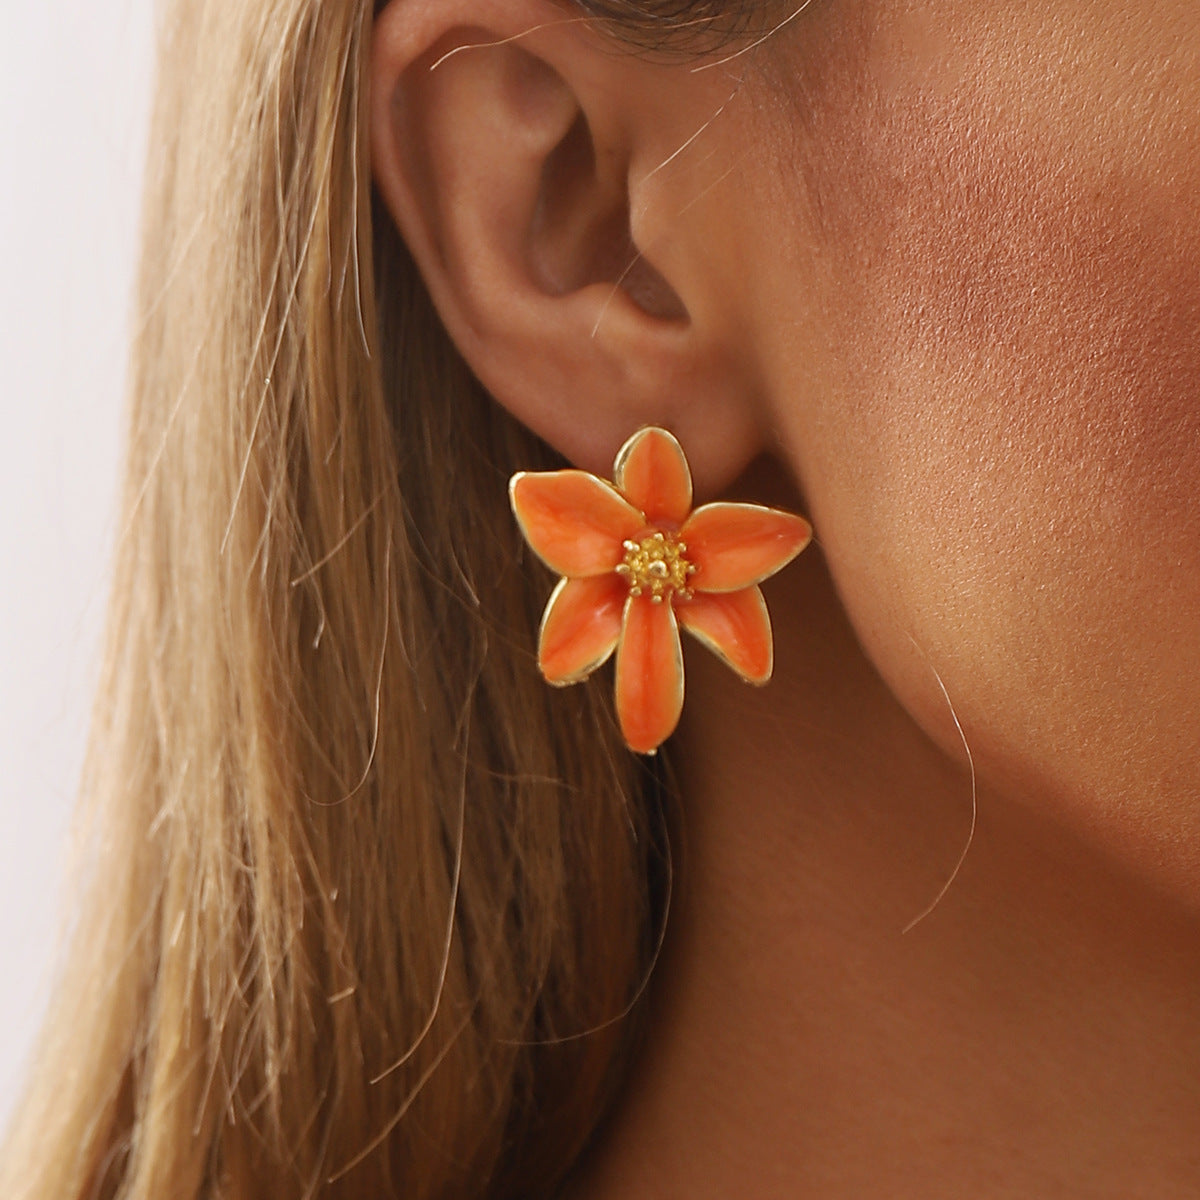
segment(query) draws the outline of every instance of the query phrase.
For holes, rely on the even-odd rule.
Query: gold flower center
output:
[[[630,596],[648,595],[652,602],[661,603],[665,597],[677,595],[682,599],[690,599],[693,594],[687,582],[697,568],[684,557],[687,547],[674,533],[656,530],[637,539],[628,539],[623,542],[624,556],[622,563],[614,569],[628,580]]]

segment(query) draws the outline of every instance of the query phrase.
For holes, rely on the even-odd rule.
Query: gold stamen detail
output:
[[[638,538],[623,541],[624,559],[614,570],[627,579],[631,596],[648,594],[652,603],[660,603],[673,594],[684,600],[692,598],[692,589],[688,586],[689,578],[698,569],[684,557],[687,547],[675,534],[664,531],[655,531]]]

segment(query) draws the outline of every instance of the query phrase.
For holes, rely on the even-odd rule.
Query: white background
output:
[[[64,912],[65,850],[94,682],[112,546],[132,284],[150,88],[153,19],[150,0],[61,0],[51,5],[3,0],[0,4],[0,934],[0,1127],[7,1123],[52,980]]]

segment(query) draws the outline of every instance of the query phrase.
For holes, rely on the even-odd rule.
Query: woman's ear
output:
[[[478,378],[512,413],[576,464],[606,471],[618,446],[641,424],[665,424],[682,438],[692,460],[698,491],[712,491],[734,478],[762,446],[750,370],[719,273],[720,254],[702,253],[705,190],[722,176],[718,134],[705,146],[692,146],[737,89],[727,76],[694,73],[687,63],[656,64],[619,48],[591,23],[551,1],[391,0],[375,20],[371,67],[371,147],[375,182],[416,260],[447,329]]]

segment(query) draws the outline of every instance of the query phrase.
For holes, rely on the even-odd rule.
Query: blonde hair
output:
[[[373,199],[365,147],[365,75],[372,14],[369,0],[181,1],[163,26],[134,362],[123,527],[85,790],[90,881],[34,1080],[9,1140],[0,1192],[11,1199],[296,1196],[499,1197],[548,1193],[569,1168],[605,1110],[636,1037],[635,1004],[655,951],[666,885],[661,763],[652,771],[621,748],[603,682],[551,694],[534,671],[533,633],[551,581],[522,551],[506,506],[507,474],[553,460],[482,393],[448,342],[403,245]]]

